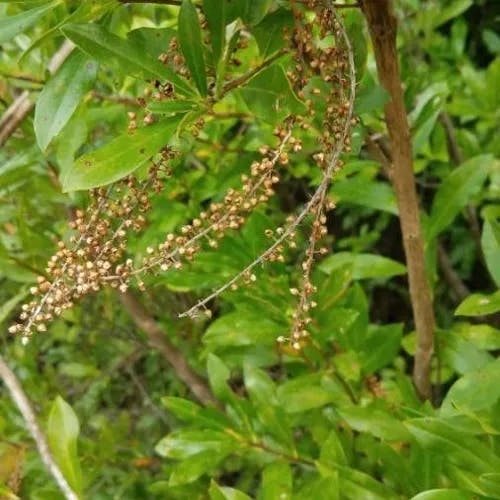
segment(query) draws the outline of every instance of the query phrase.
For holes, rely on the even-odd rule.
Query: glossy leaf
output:
[[[215,66],[218,62],[224,52],[226,31],[226,0],[203,0],[203,9],[210,31],[210,36]]]
[[[498,382],[500,375],[500,359],[497,359],[480,369],[466,374],[454,383],[448,392],[442,404],[442,415],[451,415],[464,410],[468,412],[474,412],[489,408],[496,404],[500,397],[500,385]]]
[[[282,48],[286,46],[286,41],[283,35],[286,28],[290,29],[293,25],[293,17],[289,10],[279,9],[264,17],[257,25],[252,28],[252,32],[258,44],[260,54],[263,58],[267,58]]]
[[[492,314],[500,310],[500,290],[490,295],[482,294],[472,294],[465,299],[458,307],[455,312],[455,315],[470,316],[476,316]]]
[[[472,500],[473,496],[469,493],[456,489],[435,489],[422,492],[411,498],[411,500]]]
[[[388,258],[372,254],[357,254],[345,252],[338,252],[323,260],[321,264],[321,269],[327,273],[332,273],[339,269],[343,269],[347,266],[352,266],[352,278],[357,280],[371,278],[387,278],[406,273],[406,268],[403,264]]]
[[[52,405],[49,416],[47,426],[47,437],[52,453],[68,482],[76,492],[81,492],[82,488],[82,475],[78,458],[77,443],[80,429],[78,419],[71,406],[58,396]]]
[[[241,491],[234,488],[226,487],[219,486],[216,482],[212,480],[210,487],[208,492],[210,496],[210,500],[251,500],[251,498],[247,495]]]
[[[464,435],[437,418],[420,418],[407,421],[405,424],[410,432],[411,432],[419,443],[427,449],[446,454],[448,459],[473,472],[478,473],[495,472],[500,466],[500,457],[496,456],[489,446],[474,438],[464,436]]]
[[[292,472],[289,465],[283,462],[275,462],[266,466],[262,472],[261,491],[261,500],[273,500],[277,499],[284,500],[291,500],[292,496]]]
[[[488,174],[492,163],[492,155],[481,155],[473,158],[465,162],[450,173],[437,192],[433,201],[427,234],[427,238],[431,239],[435,237],[446,228],[466,205],[474,195],[478,193]]]
[[[132,42],[119,37],[105,30],[102,26],[95,24],[68,24],[61,29],[64,35],[90,56],[105,65],[110,65],[122,74],[152,79],[162,78],[172,83],[177,91],[184,95],[191,95],[192,91],[188,83],[171,69],[161,63],[156,59],[144,54],[140,47]]]
[[[265,345],[270,346],[275,344],[277,338],[282,332],[282,326],[262,316],[248,312],[235,312],[237,313],[227,314],[213,322],[207,330],[203,338],[203,343],[213,349],[226,346]]]
[[[104,146],[86,154],[78,158],[62,180],[64,191],[73,191],[102,186],[118,180],[124,177],[148,162],[163,146],[167,145],[173,136],[181,119],[181,115],[177,115],[158,124],[138,129],[134,132],[121,135]]]
[[[37,100],[35,111],[34,126],[37,141],[41,149],[45,150],[54,138],[58,135],[69,120],[85,95],[93,86],[97,73],[97,63],[76,49],[44,87]]]
[[[205,63],[203,52],[202,36],[198,16],[196,9],[190,0],[183,0],[179,13],[178,24],[179,42],[188,67],[192,77],[201,95],[207,96],[207,83]]]
[[[19,34],[27,30],[38,21],[41,17],[52,9],[57,5],[61,3],[62,0],[54,0],[45,3],[39,6],[12,16],[0,17],[0,43],[4,43],[10,40]]]
[[[500,221],[498,220],[486,218],[484,221],[481,239],[481,244],[487,267],[493,279],[500,289]]]

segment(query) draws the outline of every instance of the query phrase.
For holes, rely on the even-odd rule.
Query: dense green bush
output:
[[[305,340],[287,342],[294,325],[312,224],[319,211],[308,214],[283,252],[252,268],[238,283],[188,317],[178,317],[237,275],[285,232],[290,219],[301,213],[325,178],[321,155],[335,150],[322,135],[349,99],[348,47],[340,32],[324,36],[310,10],[300,23],[291,12],[305,8],[300,0],[218,0],[159,2],[0,0],[0,284],[1,352],[17,374],[38,413],[55,458],[71,487],[85,498],[338,499],[441,499],[500,498],[500,330],[500,128],[500,46],[498,9],[495,0],[397,1],[399,64],[412,136],[414,168],[421,210],[427,276],[432,289],[437,324],[432,368],[433,400],[421,402],[411,378],[416,341],[396,197],[388,177],[391,145],[384,122],[384,107],[389,98],[378,77],[366,22],[359,8],[338,8],[353,51],[356,73],[356,97],[350,137],[327,195],[336,206],[321,223],[327,230],[310,275],[316,291]],[[69,220],[94,216],[90,226],[109,219],[112,236],[122,227],[120,192],[148,194],[132,211],[137,230],[114,240],[124,243],[120,256],[140,269],[170,232],[194,231],[199,214],[239,189],[253,162],[261,162],[283,143],[290,114],[301,118],[292,125],[295,142],[276,155],[280,180],[268,200],[245,212],[242,227],[203,239],[193,261],[172,260],[127,283],[115,280],[128,299],[109,286],[87,296],[43,325],[31,338],[9,334],[31,292],[61,240],[71,249]],[[60,498],[8,393],[0,386],[0,498]],[[331,103],[331,87],[318,72],[301,92],[290,50],[294,35],[308,21],[321,49],[338,48],[329,62],[347,83]],[[149,157],[158,158],[159,181],[148,177]],[[115,182],[104,192],[110,211],[100,210],[98,187]],[[27,108],[12,130],[12,102]],[[161,160],[155,154],[168,145]]]

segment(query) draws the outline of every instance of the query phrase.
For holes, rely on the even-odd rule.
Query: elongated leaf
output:
[[[346,252],[339,252],[329,257],[322,262],[320,267],[324,271],[329,274],[339,269],[343,269],[347,266],[352,266],[352,279],[381,278],[388,278],[397,275],[405,274],[406,268],[403,264],[388,258],[373,254],[357,254]]]
[[[199,91],[203,96],[207,96],[207,84],[205,64],[201,32],[198,16],[196,9],[190,0],[183,0],[179,13],[178,26],[179,40],[181,48],[192,77]]]
[[[81,492],[82,488],[82,476],[77,451],[77,441],[79,433],[79,424],[78,419],[71,406],[58,396],[52,405],[47,426],[47,436],[51,450],[57,462],[69,484],[73,487],[76,492]]]
[[[105,30],[102,26],[95,24],[68,24],[61,29],[65,36],[72,40],[76,45],[93,58],[104,64],[109,65],[122,74],[154,79],[165,79],[173,84],[177,92],[186,95],[192,95],[193,91],[187,82],[171,69],[161,63],[156,59],[145,54],[142,50],[130,41],[121,38]]]
[[[21,302],[27,294],[27,290],[23,289],[13,297],[0,305],[0,325],[15,308],[19,302]]]
[[[226,487],[222,487],[218,485],[212,480],[209,490],[210,500],[251,500],[251,497],[250,497],[241,491],[234,488]]]
[[[193,101],[185,100],[173,100],[171,101],[164,101],[156,102],[154,101],[148,104],[148,109],[153,112],[162,114],[171,115],[182,113],[186,113],[194,110],[197,104]]]
[[[475,412],[493,407],[500,399],[500,385],[498,382],[500,378],[500,359],[497,359],[478,370],[468,373],[455,382],[447,394],[442,406],[442,415],[453,415],[460,411]]]
[[[42,5],[13,16],[8,16],[0,18],[0,44],[10,40],[20,33],[24,32],[34,24],[46,13],[58,4],[61,3],[61,0],[53,0]]]
[[[216,67],[224,51],[225,41],[226,11],[226,0],[203,0],[203,8],[210,30],[211,43],[214,57],[214,62]]]
[[[481,239],[481,244],[486,262],[487,267],[493,279],[500,289],[500,221],[498,220],[486,218],[484,221]]]
[[[491,295],[479,294],[473,294],[467,297],[458,307],[455,312],[455,315],[472,316],[476,316],[492,314],[500,310],[500,291],[498,291]]]
[[[411,498],[411,500],[472,500],[473,497],[472,494],[456,489],[435,489],[422,492]]]
[[[97,63],[80,51],[74,51],[57,72],[44,87],[37,100],[35,111],[34,128],[37,141],[41,149],[45,150],[54,137],[58,135],[71,117],[79,104],[82,98],[92,87],[97,74]]]
[[[167,144],[174,134],[181,119],[182,115],[177,115],[157,124],[139,129],[132,133],[125,133],[104,146],[78,158],[62,180],[64,192],[87,189],[108,184],[118,180],[129,174],[144,164],[165,145]]]
[[[269,465],[263,470],[262,475],[261,490],[262,496],[262,500],[273,500],[277,499],[284,500],[290,500],[292,497],[292,473],[289,465],[281,462],[277,462]]]
[[[488,446],[479,440],[465,436],[460,432],[447,424],[438,418],[420,418],[410,420],[405,423],[408,429],[414,436],[419,443],[427,449],[437,451],[446,455],[447,459],[453,463],[460,465],[476,473],[496,472],[500,467],[500,460]]]
[[[467,161],[457,168],[446,178],[436,194],[433,202],[427,234],[428,239],[434,238],[450,224],[456,216],[466,205],[470,200],[472,196],[478,193],[489,172],[493,157],[490,155],[479,155]]]
[[[23,66],[27,61],[29,56],[33,50],[39,47],[52,38],[60,33],[60,28],[67,24],[74,23],[81,23],[90,21],[95,22],[103,15],[118,5],[118,0],[104,0],[97,2],[84,2],[74,11],[69,15],[53,26],[32,42],[30,46],[24,51],[19,61],[19,66]]]
[[[237,448],[237,443],[225,433],[212,430],[180,430],[172,433],[163,438],[156,446],[156,452],[161,456],[175,459],[182,460],[202,452],[206,452],[210,451],[217,454],[221,454],[228,453]]]

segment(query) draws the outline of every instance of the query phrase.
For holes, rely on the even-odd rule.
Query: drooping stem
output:
[[[407,264],[410,293],[414,319],[417,335],[417,350],[415,356],[413,375],[414,383],[418,392],[423,399],[429,399],[431,395],[431,384],[430,380],[431,362],[434,350],[434,336],[435,322],[431,290],[426,277],[423,240],[419,214],[419,207],[413,169],[411,137],[404,102],[402,84],[400,76],[396,45],[397,22],[390,0],[363,0],[362,9],[367,21],[373,44],[379,79],[392,99],[385,105],[385,119],[390,138],[393,157],[393,171],[392,180],[398,202],[403,242]]]

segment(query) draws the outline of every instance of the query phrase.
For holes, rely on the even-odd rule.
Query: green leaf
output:
[[[249,24],[254,25],[260,22],[263,18],[267,12],[272,3],[272,0],[246,0],[246,8],[243,17],[244,22]]]
[[[237,489],[228,487],[223,487],[219,486],[216,482],[212,480],[210,486],[209,490],[210,500],[252,500],[249,496]]]
[[[224,430],[230,427],[230,422],[226,416],[220,412],[211,408],[203,408],[196,404],[188,400],[177,397],[164,397],[161,401],[166,408],[178,418],[182,420],[203,428],[210,428],[218,430]]]
[[[288,413],[297,413],[306,411],[315,408],[319,408],[335,400],[337,396],[331,391],[321,385],[321,374],[313,374],[296,377],[282,384],[277,390],[277,395],[282,407]]]
[[[347,266],[352,266],[352,278],[356,280],[372,278],[388,278],[393,276],[405,274],[407,269],[403,264],[388,258],[373,254],[358,254],[347,252],[338,252],[328,257],[320,263],[320,269],[329,274],[340,269],[344,269]]]
[[[455,315],[472,316],[476,316],[492,314],[500,310],[500,290],[490,295],[480,294],[472,294],[465,299],[458,307],[455,312]]]
[[[496,404],[500,398],[500,385],[498,382],[500,379],[500,360],[499,358],[478,370],[467,373],[454,383],[448,392],[442,405],[441,412],[443,416],[455,414],[462,411],[471,412],[475,412],[490,408]]]
[[[16,307],[26,296],[28,292],[24,289],[21,289],[21,291],[11,298],[0,305],[0,324],[5,320]]]
[[[168,67],[160,63],[157,59],[150,57],[142,51],[141,47],[128,40],[123,39],[107,31],[101,26],[97,24],[68,24],[61,29],[64,35],[74,42],[79,48],[104,65],[110,65],[117,71],[126,76],[134,76],[142,78],[158,79],[162,78],[172,83],[175,87],[176,91],[184,95],[192,95],[193,91],[187,82]]]
[[[473,495],[457,489],[435,489],[422,492],[411,498],[411,500],[473,500]]]
[[[427,239],[431,240],[444,230],[454,219],[459,212],[465,207],[472,197],[479,192],[488,175],[493,158],[491,155],[479,155],[465,162],[450,173],[445,179],[437,192],[433,201],[427,235]]]
[[[274,345],[278,336],[282,334],[283,327],[265,317],[265,315],[253,314],[249,310],[227,314],[213,322],[207,330],[203,338],[203,342],[212,350],[218,347],[233,346],[265,345],[270,346]]]
[[[261,489],[261,494],[259,497],[260,500],[273,500],[277,499],[282,500],[291,500],[292,496],[292,473],[290,467],[287,463],[280,462],[276,462],[266,466],[262,472]]]
[[[178,24],[178,30],[180,46],[190,73],[201,95],[207,96],[207,82],[201,30],[196,9],[190,0],[183,0],[179,13]]]
[[[367,374],[373,373],[393,362],[399,351],[402,338],[403,328],[403,324],[389,324],[385,325],[369,325],[359,356],[362,363],[363,372]]]
[[[500,223],[498,220],[487,218],[485,218],[481,238],[481,243],[487,267],[493,279],[498,287],[500,288]]]
[[[472,472],[479,473],[496,472],[500,467],[500,458],[496,456],[489,446],[478,439],[469,437],[455,429],[438,418],[427,417],[409,420],[405,424],[410,432],[414,435],[415,439],[426,449],[435,451],[446,455],[447,459],[452,462],[464,467]]]
[[[292,90],[282,67],[278,64],[274,64],[268,68],[263,70],[249,81],[240,91],[248,107],[255,115],[264,120],[273,123],[282,119],[291,111],[299,114],[305,112],[305,106],[295,95]]]
[[[177,486],[192,482],[196,480],[204,474],[211,473],[224,458],[229,454],[230,450],[225,450],[219,453],[217,453],[211,449],[189,457],[184,460],[174,468],[169,478],[169,487]]]
[[[331,194],[334,198],[342,203],[349,203],[387,212],[396,215],[398,214],[397,200],[394,191],[388,183],[379,181],[370,180],[361,175],[357,175],[348,179],[334,182],[331,189]]]
[[[203,9],[210,31],[210,37],[215,65],[216,67],[224,51],[226,39],[225,35],[226,19],[226,0],[203,0]]]
[[[149,111],[156,113],[169,115],[173,115],[181,113],[187,113],[196,109],[197,103],[193,101],[185,100],[173,100],[169,101],[153,101],[148,103],[147,107]]]
[[[482,33],[482,39],[489,51],[493,54],[500,55],[500,36],[492,30],[486,29]]]
[[[444,7],[439,7],[436,12],[434,16],[428,16],[431,23],[432,30],[444,24],[450,20],[458,16],[468,9],[473,3],[473,0],[453,0],[452,2],[448,3],[448,5]]]
[[[181,119],[181,115],[177,115],[158,124],[140,128],[131,133],[123,134],[102,147],[81,156],[66,173],[62,181],[64,192],[87,189],[105,185],[118,180],[124,177],[148,162],[163,146],[167,145],[174,134]]]
[[[405,427],[403,423],[389,413],[387,410],[378,408],[378,404],[371,404],[365,407],[352,407],[342,408],[338,410],[341,417],[355,430],[362,433],[368,433],[377,438],[382,439],[388,442],[405,441],[410,441],[411,435]]]
[[[221,359],[214,354],[210,353],[207,358],[207,371],[211,388],[215,395],[217,397],[223,401],[226,401],[232,397],[232,395],[227,383],[230,377],[230,371]]]
[[[77,493],[82,492],[82,477],[77,449],[77,441],[79,433],[79,424],[78,419],[71,406],[58,396],[52,405],[48,419],[47,430],[47,438],[53,455],[65,477],[68,482]]]
[[[267,58],[282,48],[286,46],[287,42],[284,36],[284,32],[285,28],[292,28],[294,19],[290,11],[283,9],[278,9],[263,18],[261,22],[252,28],[251,32],[255,38],[258,45],[260,54],[263,58]]]
[[[225,433],[213,430],[179,430],[171,433],[159,441],[155,448],[156,452],[161,456],[179,460],[183,460],[203,452],[210,452],[219,455],[226,454],[237,448],[237,443]]]
[[[353,51],[356,75],[357,79],[360,80],[365,70],[368,52],[367,41],[368,37],[365,31],[365,19],[360,9],[348,9],[348,11],[344,17],[344,23]]]
[[[19,34],[25,31],[38,21],[44,14],[53,9],[56,5],[60,4],[62,0],[54,0],[37,7],[26,11],[16,15],[3,17],[0,18],[0,44],[7,42]]]
[[[38,97],[35,110],[34,127],[35,133],[39,147],[44,151],[50,143],[61,131],[73,114],[84,96],[93,86],[97,73],[97,63],[79,51],[74,51],[64,63],[59,70],[47,83]]]
[[[257,411],[259,418],[264,425],[267,431],[278,439],[282,444],[289,445],[292,441],[292,434],[284,411],[279,405],[274,385],[271,379],[264,371],[257,368],[246,362],[244,368],[244,376],[245,386],[250,396],[252,402]]]

